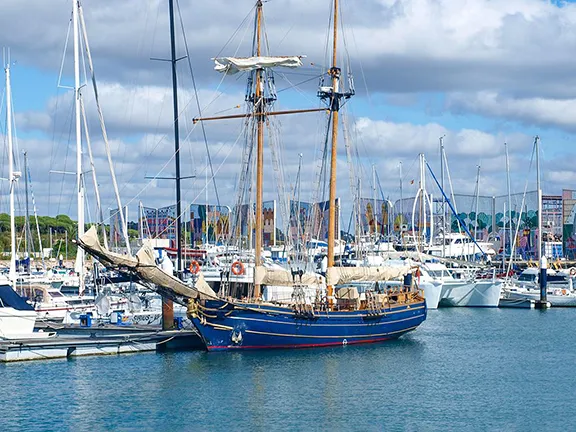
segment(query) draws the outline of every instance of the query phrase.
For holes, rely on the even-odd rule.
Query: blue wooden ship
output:
[[[417,328],[426,318],[427,311],[423,294],[413,282],[410,268],[394,269],[389,267],[367,268],[343,268],[335,265],[334,256],[336,225],[336,176],[339,111],[343,102],[354,95],[353,82],[350,78],[347,85],[341,81],[341,71],[337,64],[338,0],[333,1],[333,48],[332,65],[320,82],[318,96],[325,106],[317,109],[286,111],[274,111],[272,105],[276,98],[272,68],[301,66],[301,56],[274,56],[262,55],[262,0],[257,0],[256,4],[254,45],[251,57],[216,57],[216,70],[225,73],[248,72],[248,85],[246,100],[249,108],[245,114],[195,119],[195,122],[221,119],[242,118],[249,122],[253,133],[249,134],[255,141],[249,144],[255,151],[256,180],[255,211],[254,283],[245,297],[241,299],[230,298],[225,292],[216,293],[207,286],[200,272],[192,287],[155,266],[153,253],[143,248],[136,257],[120,256],[100,247],[95,229],[79,241],[79,245],[107,264],[136,275],[139,280],[169,298],[188,306],[188,313],[209,351],[249,349],[320,347],[381,342],[397,338]],[[327,132],[327,168],[329,183],[329,207],[327,253],[327,272],[313,284],[307,283],[302,279],[304,271],[296,268],[275,271],[268,275],[261,255],[263,247],[263,166],[264,128],[272,116],[314,111],[326,112]],[[262,288],[279,285],[290,286],[293,292],[291,302],[283,304],[263,301]],[[351,283],[360,281],[376,284],[360,293]],[[305,298],[304,289],[316,289],[316,299]],[[405,283],[385,285],[387,280],[403,278]],[[182,269],[182,260],[179,252],[177,269]]]

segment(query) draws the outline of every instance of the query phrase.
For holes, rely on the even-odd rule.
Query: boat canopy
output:
[[[79,246],[86,250],[87,252],[101,260],[105,264],[112,267],[120,268],[124,268],[138,276],[142,280],[154,284],[163,289],[159,289],[160,293],[182,303],[182,298],[217,298],[216,294],[209,286],[200,272],[193,287],[186,284],[177,278],[165,272],[160,268],[156,264],[153,250],[147,246],[143,246],[135,256],[131,256],[112,252],[105,248],[100,244],[95,226],[92,226],[78,241]]]
[[[0,285],[0,307],[10,307],[17,310],[34,310],[34,308],[15,292],[10,285]]]
[[[302,66],[301,56],[257,56],[255,57],[224,57],[214,58],[215,66],[215,70],[222,73],[235,74],[239,72],[250,71],[258,69],[277,67],[281,67],[296,68]]]

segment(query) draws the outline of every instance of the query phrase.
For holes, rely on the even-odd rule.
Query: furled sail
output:
[[[392,252],[382,252],[378,255],[385,260],[400,259],[411,259],[422,262],[429,261],[435,261],[452,263],[457,264],[464,267],[482,267],[482,263],[477,262],[472,265],[469,261],[465,261],[452,258],[442,257],[438,256],[415,251],[396,251]]]
[[[258,56],[256,57],[221,57],[213,59],[215,62],[215,70],[222,73],[233,74],[240,72],[266,68],[279,67],[296,68],[302,66],[301,56]]]
[[[302,275],[296,273],[294,274],[290,271],[282,269],[270,269],[263,266],[257,266],[255,269],[254,283],[262,285],[277,286],[293,286],[295,283],[307,285],[324,285],[324,278],[320,275],[315,273],[307,272],[302,273]]]
[[[339,284],[354,282],[366,282],[385,281],[400,278],[412,272],[411,266],[382,266],[380,267],[332,267],[327,269],[327,284],[333,286]]]
[[[112,252],[105,248],[100,244],[95,226],[92,226],[78,241],[78,245],[92,255],[98,258],[103,264],[119,268],[124,268],[138,276],[142,281],[151,283],[159,287],[158,291],[162,294],[168,297],[176,300],[186,298],[217,298],[216,294],[208,285],[201,274],[200,274],[193,288],[173,276],[165,272],[156,265],[152,249],[146,246],[142,247],[138,252],[135,257]]]

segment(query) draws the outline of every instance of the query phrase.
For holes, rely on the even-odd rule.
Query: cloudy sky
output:
[[[343,26],[339,61],[353,72],[357,95],[346,106],[347,132],[356,164],[354,173],[361,177],[365,195],[371,196],[372,166],[376,167],[385,197],[399,198],[399,163],[403,163],[405,197],[415,192],[418,153],[424,152],[433,169],[439,170],[439,137],[444,140],[455,193],[474,193],[477,165],[481,165],[480,194],[490,196],[506,193],[504,142],[509,144],[513,192],[535,188],[535,172],[529,168],[534,135],[541,136],[544,193],[560,195],[562,188],[576,188],[575,152],[576,108],[576,5],[566,1],[534,0],[341,0]],[[168,0],[84,0],[83,6],[101,100],[123,202],[130,205],[133,220],[139,200],[152,207],[174,203],[173,181],[147,180],[146,176],[173,176],[173,160],[171,79],[169,63],[150,60],[169,57]],[[19,152],[27,150],[38,214],[76,214],[74,176],[52,172],[76,170],[73,125],[72,73],[71,39],[66,46],[71,12],[71,0],[3,0],[0,18],[0,42],[11,49],[13,94]],[[245,75],[223,76],[214,71],[211,58],[221,55],[249,55],[255,0],[178,1],[181,17],[177,19],[178,56],[185,56],[183,26],[190,57],[179,62],[182,175],[197,175],[196,179],[183,180],[185,202],[215,202],[214,186],[206,187],[206,146],[200,126],[191,124],[201,108],[203,115],[240,113],[244,99]],[[265,22],[270,53],[277,55],[306,55],[302,69],[276,72],[279,109],[319,107],[314,91],[328,61],[326,46],[331,0],[270,0],[265,3]],[[288,191],[295,180],[299,157],[302,153],[302,199],[311,199],[323,142],[324,114],[286,116],[277,121],[282,131],[280,160]],[[233,120],[204,124],[212,159],[221,203],[233,205],[240,173],[242,124]],[[115,207],[104,148],[95,111],[90,85],[83,90],[88,108],[89,126],[104,209]],[[343,220],[349,214],[350,178],[344,139],[340,140],[338,193],[343,199]],[[265,198],[276,199],[273,162],[268,150]],[[3,181],[1,211],[7,211],[7,187]],[[87,220],[95,220],[94,201],[89,200]],[[4,147],[1,177],[6,177],[6,151]],[[190,66],[196,80],[198,99],[193,89]],[[92,190],[90,172],[86,175],[88,190]]]

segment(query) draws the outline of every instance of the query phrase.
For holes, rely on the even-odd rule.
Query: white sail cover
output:
[[[282,269],[270,269],[263,266],[256,266],[254,276],[254,284],[277,286],[293,286],[295,283],[309,285],[324,285],[324,278],[320,275],[315,273],[307,272],[303,274],[301,280],[299,275],[292,276],[290,271]]]
[[[222,73],[233,74],[240,72],[266,68],[279,67],[296,68],[302,66],[301,56],[259,56],[257,57],[222,57],[213,59],[215,62],[215,70]]]
[[[135,257],[112,252],[105,248],[100,244],[95,226],[92,226],[78,241],[79,245],[92,255],[100,259],[103,263],[117,267],[121,267],[126,268],[138,275],[142,280],[155,284],[176,295],[188,298],[217,298],[216,293],[209,287],[201,273],[199,276],[194,287],[189,286],[173,276],[165,272],[156,265],[153,250],[147,246],[142,247],[138,252]]]
[[[470,267],[471,263],[467,261],[460,260],[452,258],[447,258],[414,251],[397,251],[393,252],[383,252],[378,255],[385,260],[400,259],[405,259],[409,258],[420,262],[431,261],[435,261],[453,263],[458,264],[465,267]],[[478,263],[474,263],[473,267],[477,267],[482,266]]]
[[[407,266],[356,267],[332,267],[327,269],[327,279],[326,283],[331,286],[353,282],[366,282],[385,281],[402,277],[412,272],[411,266]]]

